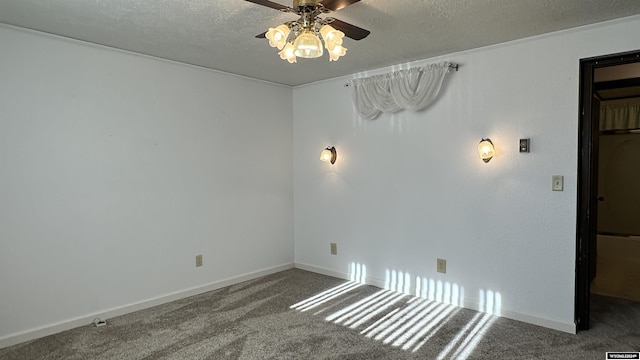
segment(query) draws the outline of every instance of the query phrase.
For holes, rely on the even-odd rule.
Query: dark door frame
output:
[[[580,116],[579,123],[578,154],[577,220],[576,262],[575,307],[575,322],[578,330],[589,330],[590,283],[595,275],[595,261],[597,222],[598,171],[598,147],[599,127],[593,116],[594,112],[594,70],[599,68],[626,64],[640,61],[640,50],[635,51],[589,58],[580,60],[579,105]]]

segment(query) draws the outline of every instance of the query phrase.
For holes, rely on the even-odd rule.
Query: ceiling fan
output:
[[[320,18],[319,15],[336,11],[360,1],[361,0],[293,0],[293,6],[289,7],[267,0],[245,0],[250,2],[285,12],[293,13],[299,16],[299,20],[287,22],[256,36],[258,38],[267,38],[271,47],[276,47],[280,50],[279,54],[282,59],[293,63],[297,61],[297,57],[314,58],[322,56],[323,52],[322,44],[319,35],[324,39],[324,44],[329,53],[330,61],[335,61],[341,56],[345,55],[347,49],[342,46],[342,38],[346,36],[355,40],[361,40],[369,35],[370,31],[331,17]]]

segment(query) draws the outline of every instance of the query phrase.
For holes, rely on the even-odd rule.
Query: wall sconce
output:
[[[487,139],[483,138],[480,142],[478,146],[478,152],[481,159],[486,163],[488,163],[492,158],[495,155],[495,151],[494,146],[491,140],[487,138]]]
[[[333,165],[336,161],[337,157],[337,152],[335,148],[336,147],[330,146],[332,147],[328,147],[322,151],[320,156],[320,160],[325,162],[329,162]]]

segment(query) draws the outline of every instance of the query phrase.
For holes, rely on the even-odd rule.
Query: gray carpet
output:
[[[366,285],[349,284],[343,280],[294,269],[123,316],[109,319],[106,327],[86,326],[0,350],[0,359],[305,359],[578,359],[605,359],[605,351],[640,351],[640,303],[597,296],[592,300],[592,330],[573,335],[407,296],[403,296]]]

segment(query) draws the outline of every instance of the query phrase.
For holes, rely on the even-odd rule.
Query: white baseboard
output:
[[[310,265],[302,263],[295,263],[294,266],[295,268],[316,273],[320,274],[334,277],[346,280],[351,280],[348,274],[332,270],[327,268]]]
[[[0,349],[10,346],[86,325],[91,324],[95,318],[107,319],[152,307],[199,294],[229,286],[275,273],[294,268],[294,263],[289,263],[273,267],[239,275],[204,285],[183,290],[134,303],[93,313],[80,316],[75,318],[29,330],[13,334],[0,338]]]
[[[576,334],[576,327],[575,323],[567,323],[535,316],[502,308],[497,316],[503,317],[539,326],[573,334]],[[482,311],[482,307],[478,302],[467,299],[463,299],[463,307],[469,309],[477,311]]]
[[[576,326],[573,322],[569,323],[548,319],[505,309],[501,309],[498,316],[556,330],[573,334],[576,334]],[[340,272],[322,267],[303,263],[295,263],[295,267],[300,269],[325,275],[347,280],[351,280],[350,275],[345,272]],[[385,280],[368,276],[364,279],[366,284],[385,289]],[[462,299],[463,307],[477,311],[481,311],[481,305],[476,301],[466,299]]]

